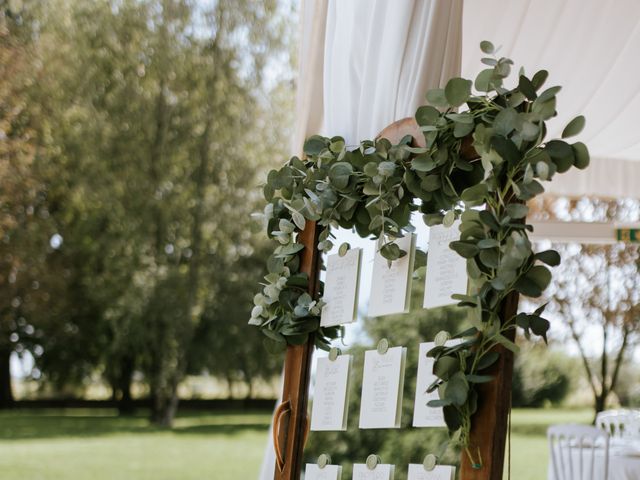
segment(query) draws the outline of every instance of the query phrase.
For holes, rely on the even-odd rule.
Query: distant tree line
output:
[[[9,356],[29,352],[35,361],[34,379],[59,387],[79,384],[98,372],[127,410],[134,372],[141,372],[153,399],[153,417],[158,424],[170,425],[178,402],[177,387],[187,374],[206,372],[229,382],[243,381],[251,388],[258,379],[270,379],[280,371],[280,358],[262,355],[261,333],[246,327],[252,291],[263,270],[265,251],[249,215],[260,207],[258,186],[265,171],[287,155],[291,92],[289,8],[276,1],[220,0],[210,3],[181,0],[24,1],[0,2],[0,405],[9,406],[13,400],[9,367]]]

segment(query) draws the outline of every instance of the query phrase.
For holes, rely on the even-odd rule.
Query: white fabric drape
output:
[[[638,120],[640,108],[640,2],[633,0],[513,0],[506,2],[499,0],[467,1],[465,5],[463,36],[463,77],[472,78],[484,67],[480,64],[481,53],[478,46],[480,41],[486,39],[503,46],[499,54],[514,59],[517,68],[523,64],[529,76],[542,67],[551,73],[546,85],[562,85],[563,89],[558,96],[558,117],[550,122],[549,135],[559,135],[564,125],[577,114],[584,114],[587,120],[585,130],[577,139],[588,145],[592,156],[591,166],[583,172],[572,171],[558,176],[546,186],[548,192],[571,195],[595,195],[607,197],[638,197],[640,190],[640,124]]]
[[[348,144],[357,144],[361,140],[372,138],[385,127],[397,119],[414,115],[417,107],[424,103],[425,92],[430,88],[438,87],[450,77],[459,76],[461,53],[462,0],[348,0],[329,0],[327,15],[324,54],[324,112],[323,135],[342,135]]]

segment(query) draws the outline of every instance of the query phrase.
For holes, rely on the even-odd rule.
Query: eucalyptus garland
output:
[[[570,144],[561,139],[545,140],[547,121],[556,115],[556,96],[562,87],[542,88],[549,74],[543,69],[529,78],[521,68],[516,86],[504,87],[504,81],[511,73],[513,61],[497,56],[493,45],[485,40],[480,46],[486,57],[481,60],[487,67],[474,80],[451,78],[443,89],[430,90],[426,97],[429,104],[418,109],[415,116],[427,146],[417,148],[408,135],[397,146],[384,139],[362,141],[358,148],[348,148],[342,137],[311,136],[304,144],[304,159],[293,157],[281,169],[270,171],[264,189],[265,198],[264,221],[268,236],[280,243],[268,260],[268,272],[261,292],[255,295],[250,324],[260,327],[273,345],[304,344],[311,334],[318,348],[328,349],[330,341],[341,334],[340,328],[320,328],[321,296],[314,298],[307,292],[308,277],[300,271],[299,252],[305,247],[296,240],[308,220],[321,226],[318,249],[324,252],[332,248],[332,228],[354,229],[362,237],[381,238],[380,254],[391,262],[405,255],[393,241],[414,229],[410,223],[411,212],[420,211],[426,225],[451,224],[460,219],[460,239],[449,246],[466,260],[470,286],[468,294],[454,296],[460,306],[471,308],[472,327],[454,336],[461,342],[447,347],[441,339],[428,355],[435,358],[434,373],[438,378],[430,390],[438,389],[440,398],[429,405],[443,408],[451,442],[465,450],[473,464],[477,464],[469,445],[470,420],[477,407],[477,384],[493,380],[485,371],[498,360],[497,344],[515,352],[519,349],[509,337],[518,326],[528,339],[532,333],[545,339],[550,322],[542,316],[545,307],[501,319],[500,310],[510,292],[538,298],[552,279],[548,267],[560,264],[560,254],[552,250],[534,253],[527,234],[534,228],[526,223],[527,201],[545,191],[540,181],[548,181],[574,166],[581,169],[589,166],[589,152],[582,142]],[[562,139],[581,133],[585,120],[579,115],[566,126]]]

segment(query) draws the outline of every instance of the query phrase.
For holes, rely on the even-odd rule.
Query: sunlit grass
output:
[[[0,414],[0,478],[25,480],[126,479],[144,480],[205,479],[253,479],[257,477],[265,445],[270,417],[270,413],[232,413],[188,415],[179,417],[171,431],[151,427],[144,416],[118,418],[113,411],[87,411],[69,410],[65,411],[25,411]]]
[[[113,410],[74,410],[57,410],[0,412],[0,478],[27,480],[125,479],[138,480],[166,480],[214,479],[219,480],[256,479],[265,446],[270,418],[270,412],[239,412],[199,413],[180,415],[171,431],[151,426],[145,415],[119,418]],[[546,478],[548,456],[546,438],[546,428],[552,423],[589,423],[592,418],[591,410],[541,409],[520,409],[514,411],[512,419],[511,450],[511,478],[519,480],[538,480]]]

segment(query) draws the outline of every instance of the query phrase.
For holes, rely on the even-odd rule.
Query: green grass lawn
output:
[[[258,474],[267,436],[270,413],[237,413],[184,415],[177,418],[173,430],[161,430],[150,426],[145,417],[118,418],[113,410],[57,410],[53,411],[23,411],[0,414],[0,478],[10,480],[73,480],[77,479],[106,480],[120,479],[151,480],[201,480],[254,479]]]
[[[0,478],[26,480],[110,480],[114,479],[151,480],[233,480],[256,479],[267,436],[270,412],[181,414],[170,431],[151,427],[144,416],[120,418],[111,410],[57,410],[52,411],[28,411],[0,412]],[[590,410],[545,409],[541,410],[515,410],[513,414],[511,442],[512,478],[516,480],[540,480],[546,478],[547,460],[546,428],[552,423],[589,423],[592,417]]]

